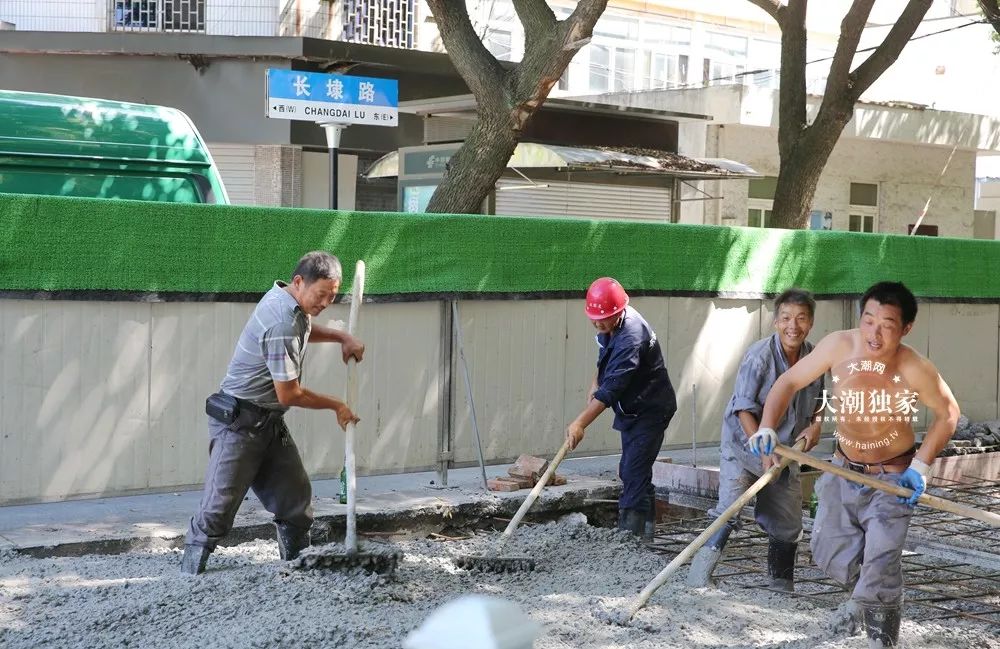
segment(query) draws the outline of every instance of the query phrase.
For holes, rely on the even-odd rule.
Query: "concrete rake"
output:
[[[344,545],[330,544],[305,551],[296,561],[295,567],[305,569],[325,569],[344,570],[361,569],[382,574],[393,574],[402,558],[402,553],[394,549],[382,548],[361,551],[358,546],[356,522],[355,423],[347,425],[345,443],[345,463],[347,478],[347,501],[346,532]],[[356,330],[365,282],[365,264],[363,260],[358,260],[354,277],[348,327],[348,333],[353,336]],[[357,398],[356,362],[352,357],[348,362],[348,370],[346,404],[353,412]]]
[[[567,441],[561,447],[543,474],[502,533],[498,542],[493,552],[486,555],[465,555],[457,557],[454,561],[455,565],[462,569],[501,573],[508,572],[524,572],[534,570],[536,561],[531,557],[522,555],[518,556],[501,556],[504,547],[523,518],[534,503],[542,490],[551,478],[568,451]]]

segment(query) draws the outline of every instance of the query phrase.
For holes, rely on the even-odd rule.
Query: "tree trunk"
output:
[[[773,202],[771,227],[794,229],[802,229],[808,227],[809,212],[821,174],[843,130],[852,115],[848,112],[820,123],[816,121],[802,133],[789,154],[781,157],[778,181]]]
[[[798,230],[807,227],[809,213],[821,174],[843,130],[852,117],[855,104],[863,93],[892,65],[913,34],[931,5],[933,0],[909,0],[899,17],[882,42],[867,59],[851,70],[861,35],[876,0],[854,0],[842,21],[838,43],[819,110],[812,124],[806,123],[807,101],[805,77],[807,0],[748,0],[773,17],[782,31],[778,142],[780,166],[772,209],[771,226]]]
[[[1000,34],[1000,7],[997,0],[978,0],[978,3],[983,13],[985,18],[991,25],[999,36]]]
[[[446,174],[428,204],[427,211],[442,213],[480,213],[483,203],[504,171],[527,122],[542,105],[577,51],[589,41],[594,25],[606,7],[608,0],[580,0],[568,18],[558,22],[545,0],[511,0],[525,32],[525,51],[521,61],[513,66],[502,66],[487,50],[473,29],[464,0],[427,0],[453,64],[474,95],[478,105],[478,121],[460,149],[450,160]]]
[[[490,111],[481,108],[478,120],[463,145],[449,161],[445,178],[432,197],[427,207],[428,213],[476,214],[482,211],[483,198],[494,189],[496,181],[503,173],[518,143],[518,134],[510,128],[510,115],[496,108]]]

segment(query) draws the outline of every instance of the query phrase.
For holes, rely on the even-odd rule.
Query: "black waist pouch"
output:
[[[230,424],[234,422],[239,414],[239,404],[236,398],[230,395],[221,392],[217,392],[209,396],[206,400],[206,413],[211,417],[224,424]]]

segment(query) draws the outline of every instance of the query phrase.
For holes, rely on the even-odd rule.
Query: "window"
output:
[[[921,223],[917,229],[916,233],[913,232],[915,224],[908,224],[907,234],[915,234],[919,236],[932,236],[937,237],[939,234],[938,226]]]
[[[645,62],[644,68],[645,76],[644,84],[646,88],[653,89],[674,87],[687,83],[688,55],[676,55],[653,52],[644,52]]]
[[[776,189],[777,181],[777,177],[763,177],[759,178],[753,178],[749,180],[748,197],[752,199],[758,199],[773,200]]]
[[[613,90],[618,91],[629,91],[634,89],[635,57],[635,50],[631,49],[616,48],[615,53],[614,78]]]
[[[114,8],[114,20],[115,28],[134,29],[157,29],[159,25],[157,0],[116,0]]]
[[[756,208],[752,207],[748,209],[748,226],[753,227],[772,227],[772,209]]]
[[[751,227],[772,227],[772,215],[773,200],[777,182],[777,177],[750,178],[748,189],[748,212],[747,225]]]
[[[557,88],[564,91],[569,89],[569,84],[570,68],[571,67],[567,66],[560,78],[558,82]]]
[[[489,51],[499,60],[511,61],[512,48],[512,35],[510,31],[494,29],[488,29],[484,39],[484,43]]]
[[[748,59],[748,39],[745,37],[715,32],[707,32],[706,37],[705,49],[706,55],[703,66],[703,82],[707,85],[714,85],[722,83],[744,83],[746,67]]]
[[[113,30],[120,31],[205,31],[205,0],[114,0],[113,11]]]
[[[849,231],[856,232],[874,232],[874,216],[866,215],[850,214],[849,217]]]
[[[388,47],[412,48],[414,44],[414,0],[343,0],[344,41]]]
[[[612,15],[605,14],[599,19],[594,28],[593,33],[595,37],[601,36],[616,39],[622,39],[628,42],[635,42],[638,38],[638,23],[636,20],[619,17]]]
[[[639,22],[634,19],[605,14],[595,25],[592,43],[585,49],[589,51],[586,59],[589,66],[589,90],[593,92],[622,91],[636,90],[637,49],[635,44],[639,35]]]
[[[688,83],[688,54],[691,44],[691,29],[670,24],[644,21],[640,24],[641,40],[639,81],[642,88],[652,89],[676,87]]]
[[[732,63],[714,61],[707,58],[704,61],[703,74],[703,82],[707,85],[718,85],[724,83],[731,83],[740,84],[744,83],[746,66]]]
[[[188,203],[210,202],[208,192],[210,185],[203,176],[195,174],[158,174],[147,172],[130,173],[126,171],[101,169],[70,171],[63,169],[26,168],[12,167],[0,174],[0,192],[117,199]]]
[[[878,203],[878,186],[875,184],[859,183],[850,183],[850,204],[853,205],[877,207]]]
[[[878,185],[869,183],[850,183],[850,203],[848,225],[849,232],[866,232],[871,233],[876,232],[876,227],[878,212]]]
[[[706,49],[711,50],[728,58],[746,58],[748,49],[748,42],[747,38],[738,36],[713,32],[708,32],[707,36]]]
[[[590,89],[596,91],[606,91],[609,87],[609,78],[611,57],[610,56],[610,50],[607,46],[597,45],[590,45]]]
[[[755,87],[777,89],[779,85],[780,52],[780,43],[755,39],[751,42],[748,69],[755,70],[747,81]]]

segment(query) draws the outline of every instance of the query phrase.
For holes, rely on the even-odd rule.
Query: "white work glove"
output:
[[[747,444],[750,451],[754,456],[759,457],[762,455],[770,456],[778,443],[778,439],[774,430],[770,428],[759,428],[757,432],[748,439]]]
[[[907,504],[912,507],[916,505],[919,498],[924,492],[926,487],[926,477],[930,467],[920,459],[914,458],[909,467],[900,477],[898,481],[899,486],[913,490],[913,494],[908,498],[898,497],[898,502]]]

